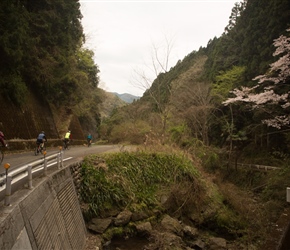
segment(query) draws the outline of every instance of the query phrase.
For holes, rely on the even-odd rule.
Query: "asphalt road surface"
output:
[[[67,150],[64,151],[63,158],[65,160],[65,164],[72,161],[76,160],[78,158],[83,157],[87,155],[98,153],[113,152],[120,152],[121,146],[117,145],[91,145],[90,147],[84,146],[72,146]],[[43,159],[43,155],[39,154],[40,155],[35,156],[33,151],[18,153],[9,152],[9,149],[5,155],[2,163],[0,169],[0,175],[5,173],[4,163],[9,163],[10,165],[9,171],[14,170],[20,167],[41,159]],[[59,152],[59,148],[47,148],[46,153],[47,151],[46,157],[55,154]]]

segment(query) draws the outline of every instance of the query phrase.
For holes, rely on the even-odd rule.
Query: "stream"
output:
[[[142,250],[149,242],[147,238],[143,237],[132,237],[127,240],[123,238],[113,238],[108,246],[104,247],[104,250]]]

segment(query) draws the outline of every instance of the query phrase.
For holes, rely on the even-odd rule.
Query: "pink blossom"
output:
[[[279,38],[275,39],[273,44],[276,48],[275,53],[274,51],[273,56],[281,55],[275,63],[270,64],[270,68],[268,73],[258,76],[253,79],[254,81],[258,81],[254,87],[242,87],[239,89],[235,89],[230,92],[236,96],[232,98],[229,98],[222,103],[225,105],[238,102],[242,102],[247,103],[251,105],[253,109],[258,108],[265,105],[279,105],[283,109],[290,107],[289,98],[289,92],[284,93],[280,94],[275,93],[275,89],[279,88],[282,84],[286,83],[290,78],[290,38],[282,35]],[[283,126],[290,125],[290,119],[289,115],[278,114],[274,114],[273,119],[266,119],[261,122],[270,126],[279,129]],[[271,85],[263,86],[265,83],[274,83]],[[290,28],[286,30],[290,33]]]

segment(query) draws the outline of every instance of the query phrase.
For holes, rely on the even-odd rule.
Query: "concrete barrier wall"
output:
[[[11,198],[11,206],[5,206],[3,201],[0,208],[0,250],[24,250],[28,249],[37,250],[59,249],[78,250],[84,249],[86,241],[86,229],[80,208],[75,188],[69,166],[54,173],[47,177],[42,177],[34,181],[34,187],[32,190],[24,189],[17,191]]]

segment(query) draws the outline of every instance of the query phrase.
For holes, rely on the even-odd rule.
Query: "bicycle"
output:
[[[0,164],[2,164],[4,157],[4,152],[2,144],[0,147],[0,153],[1,151],[0,156]]]
[[[64,139],[63,142],[63,148],[64,150],[68,150],[69,148],[69,140],[68,139]]]
[[[88,147],[90,147],[92,143],[92,140],[88,140]]]
[[[8,144],[5,145],[7,146],[3,146],[1,143],[0,148],[0,163],[1,165],[4,159],[4,149],[7,148],[8,148]]]
[[[45,152],[44,142],[40,143],[37,143],[36,150],[35,148],[35,153],[36,157],[39,153],[43,154],[44,150]]]

